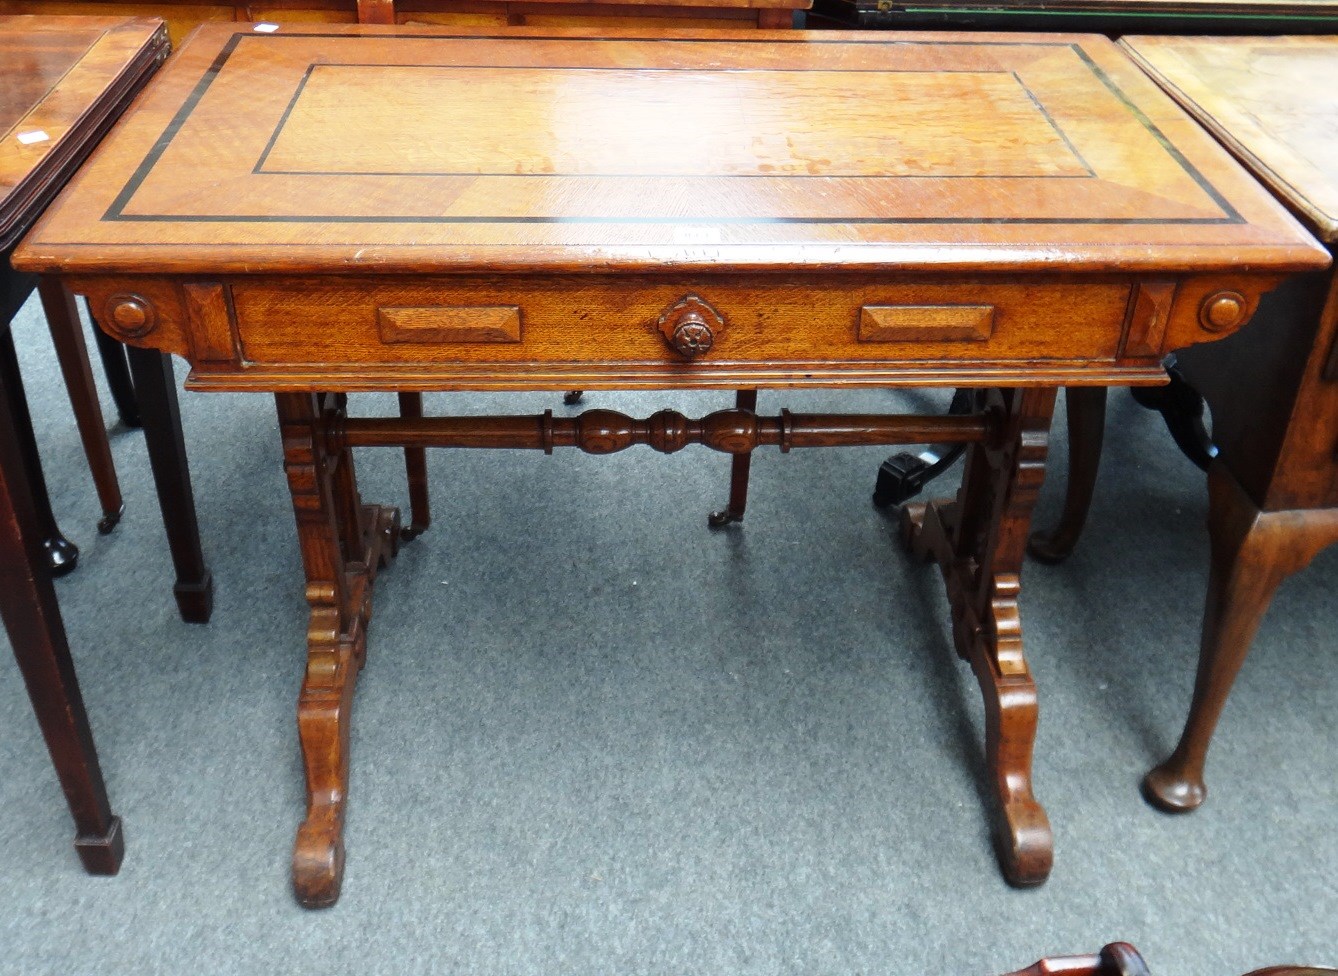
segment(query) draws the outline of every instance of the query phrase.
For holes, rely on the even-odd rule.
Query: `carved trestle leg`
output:
[[[1279,585],[1288,576],[1303,569],[1323,548],[1338,542],[1338,509],[1310,509],[1261,512],[1220,460],[1209,464],[1209,527],[1211,560],[1196,682],[1188,718],[1180,740],[1172,755],[1148,773],[1143,782],[1143,794],[1150,803],[1168,812],[1188,812],[1200,806],[1208,794],[1203,774],[1209,744],[1235,679],[1247,655],[1259,625]]]
[[[728,503],[725,510],[712,512],[708,517],[708,525],[713,528],[722,527],[732,523],[742,522],[745,512],[748,494],[751,459],[751,452],[733,454],[731,462],[731,474]],[[741,389],[736,392],[735,409],[755,414],[757,402],[757,389]]]
[[[298,704],[298,726],[307,784],[307,814],[296,835],[293,860],[293,885],[298,901],[307,907],[327,907],[338,899],[344,866],[343,832],[349,772],[349,721],[356,676],[365,660],[366,629],[370,620],[372,584],[377,570],[395,554],[399,531],[397,511],[361,505],[350,450],[328,451],[326,433],[328,425],[345,411],[345,397],[333,394],[276,394],[276,401],[284,452],[284,464],[294,508],[306,579],[306,596],[310,609],[307,664]]]
[[[996,805],[995,832],[1002,869],[1009,883],[1020,886],[1039,885],[1049,876],[1053,857],[1053,838],[1046,813],[1032,793],[1031,762],[1038,712],[1036,688],[1024,656],[1018,606],[1020,579],[1031,515],[1043,479],[1049,426],[1057,391],[1049,389],[993,390],[983,394],[987,409],[998,411],[1000,436],[990,443],[970,445],[958,498],[902,508],[903,539],[914,555],[937,562],[947,585],[956,651],[970,662],[984,698],[986,722],[986,760]]]

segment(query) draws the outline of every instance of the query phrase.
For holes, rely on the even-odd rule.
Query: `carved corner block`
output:
[[[184,356],[189,353],[190,345],[181,324],[179,293],[174,286],[147,281],[89,282],[79,278],[69,278],[63,281],[71,293],[86,296],[89,313],[97,327],[106,334],[128,346],[155,349]]]
[[[1284,276],[1252,277],[1246,281],[1222,275],[1185,280],[1176,291],[1169,318],[1158,352],[1162,354],[1195,344],[1215,341],[1230,335],[1247,325],[1257,310],[1261,297],[1284,280]],[[1134,352],[1126,345],[1129,355]]]

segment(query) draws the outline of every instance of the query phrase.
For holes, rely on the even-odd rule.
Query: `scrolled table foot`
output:
[[[1142,781],[1141,790],[1144,799],[1151,805],[1167,813],[1189,813],[1200,807],[1207,797],[1207,788],[1204,782],[1201,769],[1192,769],[1179,762],[1174,755],[1148,772]]]
[[[293,852],[292,881],[295,897],[304,908],[328,908],[337,901],[340,895],[345,863],[345,853],[342,837],[342,818],[314,812],[298,829]]]
[[[105,834],[92,836],[83,835],[76,837],[74,847],[86,872],[91,875],[112,876],[118,873],[124,857],[124,839],[120,817],[112,817],[109,827]]]
[[[1009,883],[1017,887],[1034,887],[1046,882],[1053,864],[1053,837],[1048,818],[1042,806],[1034,800],[1015,800],[1002,806],[995,830],[996,848],[1002,872]]]

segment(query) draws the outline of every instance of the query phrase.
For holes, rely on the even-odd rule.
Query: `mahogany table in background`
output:
[[[1338,275],[1332,270],[1289,281],[1262,305],[1256,324],[1219,345],[1189,350],[1177,357],[1181,373],[1211,406],[1217,457],[1209,471],[1211,563],[1198,675],[1186,728],[1173,755],[1147,775],[1143,788],[1150,801],[1171,812],[1195,809],[1207,796],[1202,773],[1209,743],[1233,682],[1278,584],[1338,538]],[[1210,38],[1130,37],[1123,42],[1139,64],[1245,163],[1333,252],[1338,237],[1338,37]],[[1331,644],[1316,648],[1320,666],[1338,666]]]
[[[0,17],[0,564],[0,612],[77,827],[76,849],[89,872],[111,874],[119,868],[124,848],[118,820],[111,813],[51,580],[52,562],[72,567],[74,548],[65,543],[52,514],[17,365],[9,322],[36,285],[35,277],[12,270],[9,260],[12,247],[167,54],[167,39],[161,21],[150,19]],[[121,502],[73,299],[56,280],[42,282],[42,296],[107,518],[119,516]]]
[[[1323,267],[1329,257],[1281,207],[1111,43],[1096,37],[689,31],[656,36],[525,30],[471,33],[406,27],[286,26],[275,33],[214,24],[197,31],[25,241],[16,259],[88,296],[103,325],[131,345],[187,357],[194,389],[275,393],[310,607],[306,671],[297,711],[309,800],[294,850],[294,889],[306,906],[332,904],[341,886],[351,699],[365,653],[374,576],[395,552],[397,513],[360,502],[353,446],[576,448],[603,454],[641,443],[669,453],[696,442],[739,456],[756,448],[961,441],[971,444],[958,498],[906,511],[905,530],[914,552],[937,561],[948,585],[957,651],[971,662],[986,703],[988,772],[1003,871],[1014,884],[1040,884],[1052,866],[1051,826],[1030,785],[1037,702],[1018,623],[1019,574],[1057,386],[1161,383],[1164,352],[1232,333],[1286,274]],[[975,410],[957,417],[756,414],[735,408],[695,421],[668,410],[642,421],[599,409],[573,417],[349,418],[346,392],[883,386],[977,386]]]
[[[9,325],[39,283],[35,276],[13,270],[8,258],[18,240],[100,138],[128,100],[166,56],[168,45],[160,20],[125,21],[118,18],[41,18],[0,16],[0,369],[32,483],[36,514],[49,564],[58,575],[74,569],[79,551],[59,530],[48,498]],[[41,299],[103,513],[98,530],[109,532],[122,515],[123,503],[81,328],[72,298],[54,281],[41,284]],[[110,376],[125,369],[125,351],[110,339],[115,351],[105,358]]]
[[[0,0],[0,13],[58,15],[96,11],[119,16],[143,15],[147,10],[167,21],[173,44],[179,44],[192,29],[206,22],[351,23],[438,25],[457,28],[550,27],[584,27],[597,30],[620,27],[637,29],[752,26],[767,29],[787,29],[811,6],[813,0],[261,0],[252,4],[239,0],[153,0],[144,3],[121,0]]]
[[[1175,34],[1318,34],[1338,31],[1338,3],[1333,0],[816,0],[813,10],[815,22],[831,21],[863,27],[1051,31],[1092,31],[1114,36],[1133,32]]]
[[[1012,973],[1007,976],[1150,976],[1150,971],[1138,950],[1128,943],[1112,943],[1103,947],[1099,953],[1090,955],[1047,957],[1022,970]],[[1338,976],[1338,969],[1297,965],[1279,965],[1256,970],[1246,976]]]

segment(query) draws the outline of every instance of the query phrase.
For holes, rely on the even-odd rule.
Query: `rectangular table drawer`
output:
[[[745,367],[749,364],[924,363],[938,361],[1115,361],[1129,299],[1129,282],[1059,280],[1009,284],[998,279],[869,283],[863,280],[809,282],[703,279],[666,284],[584,277],[541,281],[496,278],[235,281],[231,291],[243,364],[302,366],[318,354],[324,363],[368,365],[458,364],[462,366],[629,364],[673,372]],[[675,348],[674,321],[685,298],[701,315],[687,317],[686,353]]]

